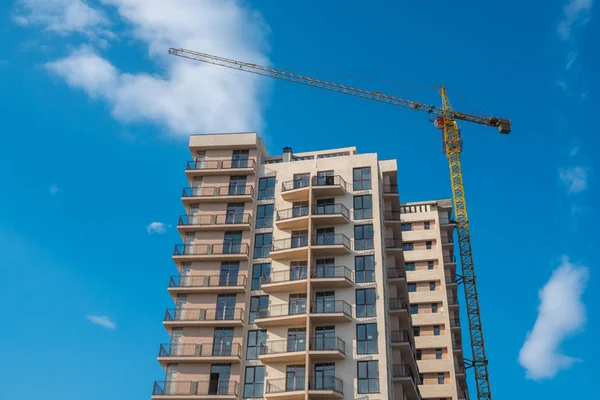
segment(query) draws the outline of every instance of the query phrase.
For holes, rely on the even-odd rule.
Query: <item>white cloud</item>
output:
[[[575,62],[578,56],[578,52],[576,51],[572,51],[568,54],[567,61],[565,67],[566,70],[572,69],[571,68]]]
[[[161,234],[165,233],[167,228],[171,225],[167,225],[161,222],[152,222],[146,226],[146,229],[149,234]]]
[[[54,195],[61,191],[61,189],[55,184],[51,184],[49,188],[49,193],[52,195]]]
[[[578,360],[563,353],[560,349],[562,342],[569,336],[582,329],[586,321],[586,310],[581,298],[586,286],[588,278],[588,271],[586,267],[573,265],[565,255],[561,264],[552,274],[550,279],[539,292],[540,304],[538,308],[538,315],[532,331],[528,333],[526,340],[519,354],[519,364],[526,369],[527,378],[536,380],[551,379],[560,371],[568,368]]]
[[[106,101],[114,118],[127,123],[148,122],[157,124],[173,135],[186,136],[192,133],[260,130],[262,126],[261,105],[266,80],[256,76],[168,55],[168,47],[181,47],[262,64],[269,64],[265,53],[267,29],[259,15],[243,7],[235,0],[208,1],[176,0],[102,0],[104,7],[113,7],[119,17],[131,28],[129,32],[136,40],[147,48],[151,60],[148,65],[162,73],[124,72],[90,46],[82,46],[66,57],[46,64],[47,70],[64,79],[69,86],[83,90],[91,97]]]
[[[88,34],[90,29],[100,27],[108,24],[108,21],[104,13],[91,7],[85,2],[81,0],[18,0],[16,4],[17,8],[16,14],[12,19],[19,25],[42,25],[46,30],[64,34],[69,33],[76,32]]]
[[[562,183],[566,188],[569,194],[574,194],[582,192],[587,188],[588,176],[588,169],[584,167],[578,166],[573,167],[559,168],[559,177]]]
[[[559,35],[562,40],[569,40],[572,34],[571,29],[578,25],[582,25],[588,22],[590,18],[590,12],[593,5],[593,0],[569,0],[567,4],[563,6],[563,11],[564,15],[563,18],[559,24],[557,30]]]
[[[94,324],[104,327],[104,328],[113,330],[116,329],[116,324],[107,316],[87,315],[86,318],[91,322]]]

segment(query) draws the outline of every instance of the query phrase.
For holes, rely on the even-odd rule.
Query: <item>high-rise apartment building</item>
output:
[[[189,142],[193,160],[187,163],[186,174],[190,185],[181,193],[185,212],[179,219],[178,227],[183,243],[175,246],[173,258],[179,273],[170,279],[168,289],[176,305],[166,311],[163,323],[171,336],[169,342],[160,346],[158,359],[167,372],[164,381],[154,383],[153,399],[231,399],[256,398],[292,400],[351,398],[369,400],[460,399],[457,389],[466,385],[462,366],[459,315],[456,305],[456,281],[452,259],[452,228],[449,219],[451,209],[449,201],[399,204],[396,160],[379,160],[376,154],[357,154],[355,147],[295,154],[287,147],[280,156],[269,156],[256,133],[192,135]]]

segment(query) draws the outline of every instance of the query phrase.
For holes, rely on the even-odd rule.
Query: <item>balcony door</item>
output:
[[[319,245],[331,245],[335,244],[335,232],[333,227],[329,227],[327,228],[320,228],[316,230],[316,244]]]
[[[308,231],[306,230],[298,230],[296,231],[292,231],[291,238],[291,247],[294,248],[306,246],[308,245]]]
[[[333,185],[334,181],[334,171],[318,171],[317,174],[317,185],[321,186],[326,185]]]
[[[186,311],[187,295],[177,295],[176,302],[175,319],[178,320],[185,320],[186,316]]]
[[[318,215],[322,215],[333,214],[335,206],[334,207],[335,202],[334,198],[330,198],[328,199],[318,199],[317,202],[316,214]]]
[[[306,330],[303,328],[290,328],[288,331],[287,352],[306,351]]]
[[[229,294],[225,295],[221,294],[217,298],[217,306],[215,320],[234,320],[236,301],[236,294]]]
[[[292,209],[292,217],[295,218],[308,215],[308,207],[309,203],[306,201],[301,201],[299,202],[293,202]]]
[[[248,168],[249,151],[247,150],[234,150],[232,154],[232,168]]]
[[[290,264],[290,281],[306,279],[307,277],[307,261],[292,261]]]
[[[242,232],[236,232],[226,232],[224,236],[223,250],[223,254],[239,254],[241,251]]]
[[[192,195],[196,196],[200,196],[201,195],[202,177],[194,177],[192,191]]]
[[[321,363],[319,364],[315,364],[314,369],[314,380],[315,390],[330,390],[334,389],[335,371],[335,363]]]
[[[293,187],[294,189],[303,188],[309,186],[310,176],[310,174],[295,174],[293,180]]]
[[[173,328],[172,331],[170,343],[169,356],[177,356],[181,354],[181,342],[182,334],[183,332],[181,328]]]
[[[224,395],[229,393],[229,383],[231,371],[231,364],[212,364],[210,374],[209,380],[208,395]]]
[[[198,204],[191,204],[189,208],[189,213],[188,224],[191,225],[197,225],[199,222],[198,213],[199,215],[199,208]]]
[[[286,392],[293,391],[301,391],[305,389],[305,365],[288,365],[286,369]]]
[[[315,327],[315,341],[312,345],[311,350],[323,351],[324,350],[331,350],[335,349],[335,326],[327,326],[323,327]]]
[[[289,315],[293,315],[302,314],[306,313],[306,293],[302,293],[298,294],[290,294],[289,299],[289,309],[288,311]]]
[[[245,194],[246,188],[246,176],[232,176],[230,177],[229,188],[229,195],[241,195]]]
[[[165,377],[165,394],[177,394],[177,384],[176,380],[177,374],[177,364],[168,364]]]
[[[233,335],[234,331],[233,328],[215,328],[214,332],[213,341],[212,356],[232,356],[232,347]]]
[[[236,224],[243,223],[244,203],[230,203],[227,205],[226,218],[226,224]]]
[[[184,254],[193,254],[194,252],[194,247],[195,233],[186,233],[185,239],[184,250]]]
[[[191,265],[191,263],[183,263],[181,267],[180,279],[179,284],[180,287],[186,287],[190,285]]]
[[[335,291],[326,291],[324,292],[317,292],[315,297],[316,307],[316,313],[331,313],[335,312]]]
[[[314,278],[331,278],[335,277],[335,258],[329,258],[327,259],[317,259],[316,262],[315,274]]]
[[[221,265],[219,280],[219,286],[234,286],[238,285],[239,262],[223,262]]]
[[[197,151],[196,155],[195,166],[196,169],[203,169],[205,164],[206,154],[204,151]]]

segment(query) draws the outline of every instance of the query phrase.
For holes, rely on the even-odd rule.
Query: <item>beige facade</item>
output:
[[[429,209],[412,213],[413,205],[399,204],[396,160],[378,160],[376,154],[357,154],[355,147],[295,154],[287,147],[281,156],[269,156],[256,133],[192,135],[189,143],[193,160],[188,162],[185,171],[190,185],[181,192],[185,212],[177,224],[183,242],[175,247],[173,258],[179,272],[171,277],[168,289],[176,305],[167,310],[163,322],[172,339],[160,347],[158,361],[166,368],[166,379],[154,383],[153,399],[228,399],[249,398],[284,399],[354,399],[375,400],[458,399],[457,388],[464,381],[455,365],[463,361],[456,345],[461,343],[453,265],[443,258],[452,256],[452,226],[444,223],[452,209],[443,202],[416,203]],[[405,263],[414,263],[414,270],[406,271]],[[413,243],[413,250],[407,251],[406,242]],[[411,314],[418,303],[418,314]]]

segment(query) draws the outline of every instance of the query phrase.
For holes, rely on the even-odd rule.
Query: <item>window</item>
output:
[[[313,308],[313,312],[322,313],[332,313],[336,311],[335,295],[335,291],[326,291],[322,292],[316,292],[315,296],[315,300],[316,308]]]
[[[445,382],[445,374],[443,373],[438,373],[438,384],[444,384]]]
[[[221,395],[229,393],[230,378],[231,368],[231,364],[212,364],[210,370],[210,374],[211,380],[208,387],[208,395]]]
[[[374,288],[370,288],[366,289],[356,289],[356,314],[358,318],[363,317],[369,317],[376,316],[376,310],[375,306],[376,300],[376,293]]]
[[[428,270],[433,270],[434,268],[434,261],[428,261]]]
[[[260,178],[259,183],[258,200],[269,199],[273,199],[275,194],[275,181],[276,183],[275,177],[269,177],[265,178]]]
[[[288,328],[287,345],[287,352],[306,351],[306,332],[305,328]]]
[[[402,250],[406,251],[410,251],[414,249],[414,244],[411,242],[406,242],[402,243]]]
[[[272,240],[272,233],[265,233],[263,234],[256,234],[254,244],[254,258],[264,258],[269,257],[271,248]]]
[[[312,243],[314,244],[319,245],[331,245],[335,244],[335,238],[336,240],[335,231],[333,227],[330,227],[326,228],[318,228],[316,231],[316,243]]]
[[[379,393],[379,376],[378,361],[361,361],[357,363],[358,367],[358,394],[371,393]]]
[[[432,303],[431,305],[431,309],[432,313],[437,313],[438,311],[438,304],[436,303]]]
[[[334,183],[334,171],[330,170],[331,171],[318,171],[317,174],[316,185],[320,186],[327,185],[333,185]]]
[[[371,171],[370,167],[365,167],[361,168],[354,168],[353,173],[353,190],[356,191],[363,190],[367,190],[371,189]]]
[[[307,261],[292,261],[290,264],[290,272],[289,277],[290,281],[306,279],[307,277]]]
[[[214,328],[213,339],[212,356],[232,356],[232,345],[234,329],[232,328]]]
[[[243,223],[244,207],[244,203],[227,203],[226,219],[225,223],[230,224],[236,224]],[[218,221],[217,224],[222,222]]]
[[[413,262],[407,262],[409,263],[405,263],[405,270],[408,271],[415,271],[415,263]]]
[[[293,188],[296,189],[301,188],[308,187],[310,182],[310,174],[306,173],[304,174],[295,174],[293,178]]]
[[[412,231],[412,224],[410,223],[402,223],[401,226],[401,230],[404,231]]]
[[[355,257],[355,280],[357,283],[370,282],[375,282],[375,272],[374,274],[375,266],[374,255],[369,255],[367,256],[359,256]]]
[[[265,228],[271,228],[273,225],[273,220],[274,204],[267,204],[265,205],[260,205],[257,207],[256,218],[256,224],[255,229]]]
[[[309,214],[308,209],[308,204],[310,204],[306,201],[301,201],[303,202],[293,202],[292,209],[292,218],[298,218],[296,217],[306,216]]]
[[[238,283],[239,262],[222,262],[220,269],[219,282],[219,286],[237,286],[239,282]]]
[[[262,348],[266,344],[267,332],[266,330],[249,330],[248,333],[247,354],[246,357],[247,360],[254,360],[258,359]]]
[[[306,292],[301,294],[289,294],[288,313],[289,315],[293,315],[302,314],[306,313]]]
[[[286,385],[285,390],[289,392],[290,391],[304,390],[305,386],[305,365],[288,365],[286,369]]]
[[[431,248],[432,250],[432,241],[426,241],[426,249],[430,250]]]
[[[436,283],[434,282],[429,282],[429,290],[432,291],[436,291]]]
[[[428,222],[424,222],[424,228],[425,230],[429,230],[430,228],[430,222],[426,221]]]
[[[314,373],[313,377],[314,387],[317,390],[331,390],[335,388],[335,363],[320,363],[314,365]]]
[[[315,262],[315,268],[311,275],[314,278],[335,278],[335,258],[328,258],[326,259],[317,259]]]
[[[269,281],[270,276],[271,264],[269,263],[263,263],[261,264],[254,264],[253,267],[252,273],[251,290],[259,290],[263,281]]]
[[[410,313],[413,314],[418,314],[419,312],[418,304],[411,304],[410,307]]]
[[[229,190],[228,194],[231,195],[242,195],[246,194],[246,176],[231,176],[230,179],[229,186]]]
[[[437,359],[442,359],[442,349],[440,348],[439,348],[435,349],[436,360]]]
[[[215,319],[218,320],[233,320],[235,315],[236,298],[236,294],[219,294],[217,298],[216,312]]]
[[[354,228],[355,242],[354,240],[355,246],[355,250],[359,250],[372,249],[374,248],[373,238],[374,234],[373,229],[373,224],[368,224],[366,225],[356,225]]]
[[[414,328],[413,326],[413,334],[415,337],[420,336],[420,328],[419,326],[415,326]]]
[[[241,243],[242,239],[242,231],[235,231],[233,232],[227,232],[224,234],[223,249],[223,254],[240,254],[242,251]]]
[[[374,354],[378,353],[377,324],[373,323],[368,324],[359,324],[356,326],[357,344],[357,354]]]
[[[231,167],[234,168],[247,168],[248,166],[249,150],[233,150],[232,152],[232,156]]]
[[[250,300],[249,320],[248,323],[252,325],[257,317],[266,317],[266,312],[268,309],[269,299],[266,295],[264,296],[252,296]]]
[[[251,367],[246,367],[244,389],[243,398],[263,398],[264,388],[265,366],[253,366]]]
[[[369,219],[373,218],[372,209],[372,195],[364,195],[360,196],[354,196],[354,220],[365,219]]]
[[[315,328],[315,332],[314,343],[312,343],[310,349],[319,351],[324,350],[333,350],[337,349],[335,331],[335,326],[322,326]]]
[[[420,373],[419,375],[419,379],[422,384],[424,381],[424,375]]]
[[[291,247],[293,248],[307,246],[308,244],[308,231],[306,230],[294,230],[291,234]]]
[[[416,352],[416,358],[417,360],[421,360],[422,358],[422,351],[421,349],[417,349]]]
[[[336,213],[335,206],[335,199],[333,198],[329,198],[327,199],[318,199],[317,202],[316,207],[313,212],[314,214],[319,215],[323,215],[334,214]],[[338,213],[340,212],[339,210]]]
[[[439,336],[440,334],[440,327],[439,325],[435,325],[434,327],[433,325],[433,330],[434,336]]]
[[[409,283],[407,284],[408,292],[416,292],[416,283]]]

